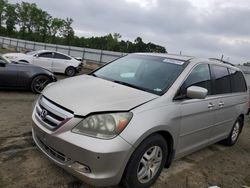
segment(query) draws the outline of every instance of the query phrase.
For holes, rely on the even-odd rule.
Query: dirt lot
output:
[[[0,187],[6,187],[10,188],[19,187],[39,187],[43,188],[55,187],[68,188],[66,187],[82,188],[91,187],[81,182],[60,168],[55,165],[42,154],[35,146],[31,137],[31,115],[32,105],[34,101],[38,96],[28,92],[12,91],[0,91]],[[238,143],[232,147],[228,147],[218,144],[213,145],[173,163],[170,169],[164,169],[160,177],[153,188],[161,188],[165,187],[174,188],[206,188],[210,186],[215,185],[225,188],[240,188],[244,186],[250,186],[250,121],[246,124]],[[63,78],[63,76],[58,77]]]

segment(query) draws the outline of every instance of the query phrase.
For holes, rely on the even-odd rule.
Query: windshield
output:
[[[169,59],[162,57],[150,56],[133,54],[119,59],[107,65],[93,73],[93,75],[98,77],[132,87],[152,93],[159,95],[161,95],[167,91],[183,70],[186,63],[183,61]]]
[[[0,61],[3,61],[5,63],[12,63],[10,61],[2,56],[0,56]]]

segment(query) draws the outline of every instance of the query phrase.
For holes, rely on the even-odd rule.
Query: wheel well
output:
[[[37,77],[38,76],[46,76],[47,77],[52,81],[50,77],[48,75],[44,74],[39,74],[35,75],[32,77],[31,78],[29,85],[30,88],[33,80],[33,79]]]
[[[68,68],[72,68],[77,69],[73,66],[71,65],[67,67],[66,66],[65,73]]]
[[[173,146],[174,143],[172,135],[169,132],[165,131],[159,131],[154,133],[160,134],[164,139],[165,139],[168,146],[168,155],[167,160],[165,166],[165,168],[169,168],[174,157],[175,153]]]
[[[239,120],[240,118],[241,131],[244,125],[244,115],[242,114],[240,114],[238,118]]]
[[[26,60],[19,60],[19,62],[30,63]]]

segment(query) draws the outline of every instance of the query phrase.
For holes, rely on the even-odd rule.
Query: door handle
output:
[[[214,109],[212,108],[216,106],[212,103],[209,103],[208,106],[209,109]]]
[[[223,107],[224,106],[224,102],[220,101],[222,102],[219,102],[218,106],[219,104],[219,107]]]

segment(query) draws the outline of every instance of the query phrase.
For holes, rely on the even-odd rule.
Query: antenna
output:
[[[223,61],[224,55],[222,53],[221,60],[222,61]]]

